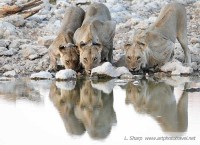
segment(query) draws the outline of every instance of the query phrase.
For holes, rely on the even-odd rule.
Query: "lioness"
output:
[[[138,113],[147,114],[151,116],[157,121],[164,131],[171,132],[183,132],[187,130],[188,124],[188,93],[184,91],[181,96],[177,104],[174,94],[174,89],[172,86],[168,85],[163,82],[155,82],[147,80],[141,80],[141,83],[138,85],[133,85],[133,83],[132,82],[128,83],[126,90],[126,103],[128,104],[132,104],[134,108]],[[186,83],[184,89],[186,89],[188,85]]]
[[[80,135],[84,133],[85,131],[85,129],[83,123],[81,123],[75,115],[74,113],[74,109],[76,105],[79,101],[80,97],[79,98],[80,93],[80,89],[78,84],[77,83],[74,89],[69,88],[61,89],[57,87],[55,82],[52,82],[49,95],[50,100],[51,100],[55,107],[58,111],[59,114],[62,119],[66,129],[68,133],[72,134],[73,135]]]
[[[177,3],[167,4],[164,8],[163,7],[155,23],[153,24],[147,29],[139,32],[134,36],[132,44],[125,45],[125,50],[126,54],[125,57],[125,62],[130,71],[137,71],[140,69],[144,69],[157,66],[158,67],[169,61],[173,53],[173,49],[176,38],[177,38],[182,47],[184,51],[185,57],[185,61],[188,65],[192,62],[191,61],[190,51],[188,47],[187,36],[186,12],[186,11],[183,5]]]
[[[85,13],[84,10],[79,7],[69,7],[68,9],[67,7],[62,23],[62,25],[57,37],[56,38],[50,46],[49,49],[50,65],[49,70],[52,71],[54,70],[55,72],[57,69],[57,64],[56,62],[58,58],[61,58],[61,61],[65,68],[76,70],[79,62],[79,53],[78,48],[74,45],[73,38],[74,33],[81,25],[83,21]]]
[[[84,20],[82,26],[78,29],[77,30],[74,35],[74,41],[77,46],[78,46],[80,54],[80,62],[83,66],[84,67],[87,74],[91,74],[91,69],[99,65],[101,61],[112,61],[113,40],[116,25],[114,21],[111,21],[111,18],[110,13],[108,9],[104,4],[98,3],[92,3],[88,8],[86,12]]]
[[[81,88],[80,93],[80,101],[78,105],[76,105],[74,112],[75,112],[75,116],[83,123],[85,128],[90,136],[95,139],[102,139],[107,137],[111,131],[113,123],[116,123],[116,115],[113,106],[113,91],[109,94],[105,94],[103,91],[93,88],[90,80],[86,80]]]

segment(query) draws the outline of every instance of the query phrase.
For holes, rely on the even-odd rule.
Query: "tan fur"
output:
[[[70,44],[68,48],[66,44],[70,43],[73,44],[74,44],[73,40],[73,36],[75,32],[81,25],[83,21],[85,12],[80,8],[78,7],[70,7],[66,9],[65,15],[63,19],[61,28],[58,34],[58,35],[49,48],[50,64],[49,70],[57,70],[57,64],[56,62],[58,58],[62,58],[61,59],[65,68],[76,70],[78,66],[77,67],[79,60],[79,54],[77,50],[77,47],[73,46],[72,48]],[[59,46],[61,45],[65,45],[66,47],[64,47],[65,51],[60,51]],[[70,61],[70,63],[66,63],[66,62]],[[76,58],[76,60],[73,59]]]
[[[49,96],[55,107],[58,111],[64,123],[66,129],[68,133],[75,135],[80,135],[84,133],[85,131],[85,129],[83,125],[74,114],[74,109],[77,104],[78,104],[80,97],[80,89],[78,85],[76,84],[75,88],[72,90],[63,89],[57,88],[57,87],[54,81],[51,85]]]
[[[90,80],[86,80],[83,84],[83,85],[80,91],[80,100],[79,105],[76,106],[75,110],[75,114],[78,119],[83,123],[89,135],[93,138],[99,139],[106,138],[110,132],[111,131],[112,123],[116,121],[116,116],[113,107],[113,93],[107,94],[103,93],[103,92],[92,87]]]
[[[174,49],[174,45],[176,38],[177,38],[182,47],[184,51],[185,57],[185,61],[189,66],[191,62],[190,50],[188,49],[187,35],[186,11],[183,5],[177,3],[167,4],[164,8],[163,7],[155,23],[153,24],[146,30],[141,31],[136,33],[131,44],[125,46],[126,56],[126,57],[125,61],[128,68],[132,71],[150,67],[161,66],[170,60],[172,56]]]
[[[187,107],[188,99],[188,93],[184,91],[178,102],[178,104],[176,104],[176,100],[173,92],[174,88],[162,82],[158,83],[147,81],[142,80],[140,84],[138,85],[134,85],[130,82],[127,87],[126,90],[126,103],[128,104],[132,104],[137,112],[144,114],[144,113],[148,114],[153,117],[156,121],[158,121],[164,131],[171,132],[183,132],[187,130],[187,120],[188,116],[187,112],[188,106]]]
[[[115,27],[116,25],[114,21],[111,21],[111,18],[110,13],[108,9],[104,4],[98,3],[92,3],[88,8],[86,12],[84,20],[82,25],[81,28],[77,29],[77,30],[74,35],[74,40],[75,44],[79,47],[80,55],[80,61],[83,66],[88,74],[92,73],[91,72],[91,69],[99,65],[101,61],[112,61],[113,40],[114,35],[115,31]]]

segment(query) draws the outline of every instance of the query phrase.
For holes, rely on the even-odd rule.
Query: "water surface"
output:
[[[0,145],[41,145],[45,144],[52,145],[57,144],[61,145],[72,144],[109,144],[113,143],[118,144],[174,144],[184,145],[191,144],[196,145],[200,143],[200,92],[187,92],[182,90],[189,88],[195,88],[200,87],[200,83],[199,78],[188,78],[175,77],[171,78],[163,78],[160,80],[155,80],[151,78],[142,80],[119,83],[119,80],[86,80],[82,79],[77,81],[59,82],[48,80],[35,81],[25,78],[8,81],[0,81],[0,112],[1,116],[0,123]]]

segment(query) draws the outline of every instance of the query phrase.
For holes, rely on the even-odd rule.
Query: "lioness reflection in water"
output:
[[[126,90],[126,103],[129,104],[133,104],[135,110],[140,113],[145,113],[149,114],[156,120],[157,120],[164,132],[184,132],[187,130],[188,124],[188,94],[187,92],[183,92],[177,104],[176,102],[174,94],[174,88],[162,82],[158,83],[150,81],[141,80],[141,83],[138,85],[134,85],[130,82],[127,87]],[[185,84],[186,88],[187,84]]]
[[[113,92],[112,92],[108,94],[102,92],[104,91],[101,91],[92,87],[91,82],[90,80],[85,80],[82,82],[76,82],[76,85],[74,89],[71,87],[70,89],[64,88],[66,89],[58,89],[54,82],[52,84],[50,92],[50,98],[59,112],[64,122],[67,132],[74,135],[79,135],[83,134],[86,129],[91,138],[100,139],[106,138],[109,134],[111,130],[112,126],[116,121],[116,115],[113,108]]]
[[[92,87],[91,82],[90,80],[86,80],[83,84],[83,85],[80,90],[80,101],[78,105],[76,106],[75,111],[76,116],[82,121],[86,129],[91,137],[97,139],[101,139],[106,138],[109,134],[111,130],[112,126],[116,121],[116,116],[115,112],[113,108],[113,92],[112,92],[108,94],[102,92],[104,91],[101,91]]]
[[[50,89],[50,93],[49,96],[51,100],[54,104],[58,111],[64,123],[66,129],[69,134],[74,135],[80,135],[84,133],[85,132],[85,128],[83,124],[77,118],[74,113],[74,109],[80,98],[80,91],[79,84],[75,82],[74,81],[74,87],[72,87],[73,84],[69,85],[66,84],[62,89],[61,89],[57,87],[55,82],[53,82]]]

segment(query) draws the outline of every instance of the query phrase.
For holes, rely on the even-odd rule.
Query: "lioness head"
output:
[[[145,68],[147,63],[146,55],[144,50],[145,48],[145,44],[140,44],[137,42],[132,43],[134,44],[126,44],[125,47],[126,51],[125,49],[125,62],[127,66],[130,71],[137,71],[142,68]]]
[[[144,68],[146,67],[147,61],[145,53],[145,49],[147,49],[147,45],[144,38],[144,34],[140,31],[138,34],[137,32],[133,39],[133,42],[130,44],[125,44],[124,49],[125,47],[125,62],[127,66],[130,71],[137,71],[142,68]]]
[[[87,74],[90,74],[92,69],[92,68],[96,67],[100,64],[101,60],[101,57],[102,45],[98,43],[90,42],[86,43],[82,42],[81,41],[79,50],[80,54],[80,62],[83,66],[84,67]]]
[[[102,105],[102,99],[100,93],[100,91],[92,87],[91,82],[89,81],[85,81],[83,84],[83,85],[80,91],[80,100],[79,104],[81,108],[87,108],[89,109],[97,107],[98,108],[102,107],[103,103]]]
[[[77,46],[73,44],[69,43],[66,45],[60,45],[59,49],[60,55],[60,59],[62,63],[65,67],[66,69],[70,69],[77,70],[79,63],[79,52]]]
[[[126,104],[133,104],[134,107],[137,112],[144,112],[147,102],[147,86],[148,88],[146,81],[142,80],[141,80],[139,84],[140,85],[136,85],[131,82],[128,83],[126,90]]]
[[[125,62],[130,71],[137,71],[140,69],[144,69],[148,67],[150,66],[148,65],[157,65],[156,63],[162,62],[164,60],[162,59],[167,59],[171,53],[167,53],[169,48],[170,46],[171,48],[171,41],[169,40],[164,36],[160,33],[153,31],[140,31],[134,36],[133,41],[131,44],[127,44],[124,46],[125,50]],[[165,51],[166,53],[166,55],[162,53]]]

